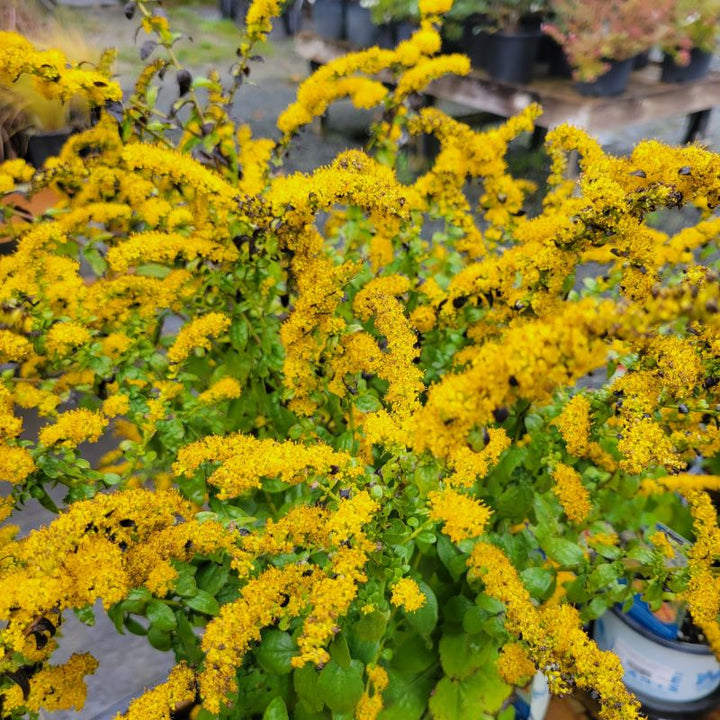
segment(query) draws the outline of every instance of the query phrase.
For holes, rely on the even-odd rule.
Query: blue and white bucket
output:
[[[624,670],[624,683],[629,689],[645,698],[676,703],[688,703],[708,696],[720,686],[720,665],[708,646],[701,644],[692,644],[660,636],[652,632],[635,618],[612,609],[595,622],[593,636],[600,649],[613,651],[619,658]]]

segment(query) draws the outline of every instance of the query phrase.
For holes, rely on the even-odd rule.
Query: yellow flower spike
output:
[[[580,524],[586,520],[592,509],[590,494],[583,484],[579,473],[568,465],[558,463],[552,471],[552,476],[554,481],[553,492],[558,498],[563,509],[570,522],[574,524]]]
[[[423,17],[430,15],[438,15],[447,13],[452,8],[453,0],[420,0],[419,7],[420,12]]]
[[[231,321],[229,317],[221,313],[212,312],[192,320],[181,329],[175,341],[168,351],[168,359],[175,365],[182,363],[190,354],[193,350],[198,349],[210,350],[212,346],[211,340],[220,336],[229,328]]]
[[[454,543],[462,540],[477,537],[483,534],[491,513],[490,509],[481,502],[459,493],[452,489],[448,488],[443,490],[431,492],[428,496],[430,503],[430,518],[443,522],[443,531]]]
[[[498,661],[498,672],[503,680],[511,685],[523,687],[532,679],[536,672],[536,668],[524,647],[519,643],[508,643],[502,647]]]
[[[153,720],[166,717],[170,717],[170,713],[175,710],[177,706],[193,701],[196,694],[195,672],[184,663],[179,663],[170,672],[167,681],[147,691],[141,696],[130,703],[127,713],[115,715],[114,720]]]
[[[39,442],[48,447],[58,444],[67,447],[75,447],[83,442],[97,442],[107,427],[108,421],[102,414],[83,409],[65,411],[59,415],[56,424],[46,426],[40,431]]]
[[[23,707],[35,712],[42,711],[73,710],[80,711],[85,705],[87,689],[84,679],[87,675],[93,674],[98,666],[97,660],[88,653],[79,654],[75,653],[62,665],[44,667],[30,679],[30,692],[28,698],[24,699],[22,690],[17,684],[4,691],[4,710],[9,711]]]

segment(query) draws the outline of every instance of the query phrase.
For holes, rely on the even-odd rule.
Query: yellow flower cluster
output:
[[[434,491],[429,494],[430,508],[430,517],[443,523],[443,530],[454,543],[465,539],[477,537],[483,534],[491,513],[489,509],[482,503],[470,497],[461,494],[452,489],[448,488],[440,491]]]
[[[3,691],[3,710],[7,712],[25,707],[32,712],[65,710],[74,709],[79,712],[85,705],[87,689],[84,679],[87,675],[94,673],[98,666],[97,660],[87,653],[78,654],[74,653],[64,664],[55,666],[50,665],[45,667],[32,677],[28,697],[24,700],[22,688],[17,685]]]
[[[524,647],[520,643],[514,642],[510,642],[502,647],[498,661],[498,672],[505,682],[511,685],[520,686],[526,685],[535,674],[536,670],[535,666]]]
[[[231,400],[240,397],[241,391],[240,383],[236,379],[229,377],[220,379],[209,388],[198,396],[198,401],[203,404],[211,405],[224,400]]]
[[[388,673],[381,666],[377,665],[372,667],[368,666],[366,670],[369,682],[373,690],[372,695],[369,689],[362,695],[356,706],[355,713],[356,720],[375,720],[383,708],[383,703],[382,694],[389,683]]]
[[[202,640],[202,648],[206,654],[204,670],[198,675],[198,684],[206,708],[211,712],[219,712],[224,699],[237,688],[236,672],[251,644],[260,639],[260,630],[282,616],[290,618],[299,614],[305,602],[303,596],[311,581],[311,577],[305,575],[305,567],[298,565],[289,565],[281,569],[270,568],[256,578],[249,580],[242,590],[240,598],[223,606],[219,616],[208,624]]]
[[[586,520],[592,509],[592,505],[589,492],[583,484],[579,474],[574,468],[559,462],[552,471],[552,477],[554,481],[553,491],[559,500],[564,511],[571,523],[580,524]]]
[[[209,313],[203,316],[195,318],[183,327],[178,334],[173,344],[168,351],[168,358],[172,364],[179,364],[186,360],[195,349],[202,349],[208,351],[212,348],[212,338],[218,338],[230,327],[231,321],[229,317],[221,313]]]
[[[392,589],[391,603],[397,607],[401,607],[408,612],[412,612],[422,607],[425,603],[425,596],[420,589],[416,582],[410,578],[403,578],[395,583]]]
[[[627,690],[622,682],[623,670],[618,658],[610,652],[599,650],[582,629],[578,611],[570,605],[550,604],[541,609],[536,608],[510,560],[499,548],[481,541],[474,548],[468,561],[472,575],[481,579],[485,586],[485,592],[505,604],[506,628],[517,637],[521,637],[532,664],[545,674],[552,692],[556,694],[568,694],[574,684],[581,688],[592,688],[600,694],[600,717],[604,720],[631,720],[639,717],[639,704]]]
[[[15,484],[21,484],[36,469],[34,461],[31,455],[25,448],[12,446],[4,444],[0,446],[0,480]]]
[[[60,414],[55,424],[46,426],[39,432],[39,442],[48,447],[58,445],[62,445],[66,447],[75,447],[83,442],[97,442],[107,427],[109,421],[100,413],[81,408],[76,410],[70,410]]]
[[[208,478],[209,482],[220,489],[219,498],[237,497],[261,486],[263,478],[278,478],[286,483],[295,485],[305,481],[312,476],[331,476],[338,479],[345,478],[352,479],[362,474],[362,468],[356,466],[353,458],[345,453],[333,451],[330,447],[319,444],[305,446],[289,441],[281,443],[269,439],[261,440],[245,435],[228,436],[210,436],[180,449],[173,470],[176,476],[193,474],[203,463],[222,463]]]
[[[166,682],[153,688],[138,698],[132,701],[126,713],[116,715],[114,720],[146,720],[150,718],[157,718],[170,717],[172,712],[179,706],[194,700],[196,692],[195,674],[186,664],[180,663],[172,669]]]
[[[31,74],[39,91],[48,98],[58,98],[64,102],[78,95],[85,97],[94,105],[99,106],[108,100],[122,100],[122,91],[119,85],[100,72],[72,66],[61,51],[55,50],[39,51],[25,38],[15,32],[0,32],[0,46],[4,49],[0,61],[0,84],[10,88],[22,74]]]
[[[46,336],[46,351],[51,354],[66,355],[75,347],[88,343],[91,339],[91,334],[88,329],[77,324],[76,323],[57,323],[51,327]]]

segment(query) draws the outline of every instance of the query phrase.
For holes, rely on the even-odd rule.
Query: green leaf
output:
[[[440,641],[439,652],[442,667],[446,675],[453,678],[466,678],[470,676],[479,668],[491,665],[496,658],[497,653],[495,645],[491,643],[487,637],[483,635],[472,636],[465,633],[458,634],[444,634]]]
[[[123,621],[125,628],[135,635],[144,636],[148,635],[148,630],[141,624],[136,620],[130,616],[126,616]]]
[[[298,650],[289,634],[276,629],[271,629],[263,633],[263,640],[256,651],[255,656],[262,669],[269,674],[282,675],[291,673],[293,669],[291,661]]]
[[[311,712],[320,712],[323,708],[325,703],[318,690],[319,674],[311,664],[307,664],[301,668],[295,670],[293,677],[293,684],[296,692],[304,701]]]
[[[162,601],[157,599],[152,599],[148,604],[146,610],[146,615],[150,621],[153,627],[160,631],[167,631],[175,629],[177,625],[175,615],[170,607]]]
[[[387,615],[377,611],[361,616],[361,618],[353,625],[352,633],[359,639],[364,641],[375,642],[379,640],[384,635],[387,625]]]
[[[520,576],[525,587],[534,599],[539,600],[543,600],[552,592],[555,582],[555,578],[553,573],[546,569],[538,567],[530,567],[521,571]]]
[[[206,563],[200,567],[196,574],[196,582],[199,588],[214,596],[224,587],[228,580],[229,576],[229,569],[224,566],[213,563]]]
[[[334,660],[330,660],[320,674],[317,684],[317,689],[324,703],[335,712],[346,712],[351,711],[364,692],[364,683],[362,678],[363,670],[362,663],[353,660],[348,668],[342,668]]]
[[[414,612],[405,612],[408,623],[413,629],[421,635],[426,637],[430,635],[437,624],[438,616],[438,605],[436,596],[430,587],[424,581],[419,581],[418,586],[425,596],[425,602],[423,606]]]
[[[419,720],[426,712],[428,697],[432,688],[435,674],[433,666],[418,676],[409,677],[392,669],[388,670],[389,684],[383,694],[385,707],[379,716],[378,720]]]
[[[358,397],[355,402],[355,406],[358,411],[365,413],[375,412],[382,409],[382,402],[375,396],[370,394],[366,394]]]
[[[549,557],[557,562],[564,567],[573,567],[581,564],[584,560],[584,553],[583,548],[576,543],[562,538],[554,537],[547,537],[541,545],[542,549]]]
[[[139,275],[161,279],[163,279],[167,277],[171,271],[170,267],[158,264],[146,264],[137,267],[136,272]]]
[[[122,603],[114,603],[107,612],[108,617],[113,623],[119,634],[124,634],[124,612],[122,607]]]
[[[185,498],[198,505],[203,505],[205,501],[206,491],[206,485],[204,477],[199,472],[189,477],[185,476],[179,477],[177,481],[178,486],[182,494]]]
[[[122,609],[127,612],[139,614],[144,613],[147,603],[152,599],[152,595],[148,589],[143,587],[133,589],[128,593],[128,597],[121,603]]]
[[[86,247],[83,251],[83,254],[88,264],[96,275],[100,276],[107,270],[107,264],[100,252],[95,248]]]
[[[176,614],[177,625],[176,636],[180,643],[184,656],[191,664],[196,665],[200,663],[204,657],[204,654],[200,647],[200,640],[193,630],[193,628],[186,616],[180,610]]]
[[[499,711],[504,701],[511,692],[511,688],[500,680],[497,674],[478,672],[464,680],[454,680],[447,677],[442,678],[437,685],[430,699],[429,708],[435,720],[476,720],[480,717],[492,716]]]
[[[289,720],[288,708],[282,697],[274,697],[268,705],[263,714],[263,720]]]
[[[414,633],[406,636],[405,640],[395,640],[400,643],[397,645],[392,658],[392,667],[399,671],[406,677],[410,677],[421,672],[430,666],[436,660],[436,654],[432,649],[432,645],[429,641]]]
[[[198,589],[194,574],[194,568],[187,565],[183,565],[179,568],[175,568],[178,570],[178,576],[175,581],[174,586],[174,590],[176,594],[185,597],[189,597],[195,595]]]
[[[92,605],[88,605],[82,608],[78,608],[74,609],[74,612],[79,621],[88,626],[94,626],[96,621],[94,611]]]
[[[241,352],[245,350],[249,335],[249,329],[245,318],[241,317],[242,318],[235,318],[229,330],[229,338],[232,345],[237,351]]]
[[[611,563],[602,563],[593,569],[588,578],[588,590],[605,590],[617,580],[623,568]]]
[[[644,564],[648,564],[652,562],[653,558],[653,553],[651,549],[638,545],[627,550],[626,557]]]
[[[153,625],[150,628],[147,634],[148,641],[153,648],[162,651],[168,651],[172,649],[172,638],[170,632],[162,630]]]
[[[204,614],[213,616],[218,614],[220,609],[217,600],[209,592],[199,589],[196,595],[185,600],[186,605],[196,611]]]
[[[532,488],[529,484],[522,483],[517,485],[510,486],[503,491],[496,502],[495,509],[499,517],[505,518],[519,522],[526,518],[532,505],[534,494]]]
[[[346,669],[350,667],[351,661],[351,656],[349,650],[347,641],[342,633],[339,633],[334,639],[330,646],[329,651],[332,658],[341,668]]]

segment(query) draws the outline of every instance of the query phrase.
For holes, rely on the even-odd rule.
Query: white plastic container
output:
[[[595,622],[593,636],[600,649],[613,651],[619,658],[625,671],[624,682],[629,689],[650,700],[668,701],[672,703],[688,703],[708,696],[720,686],[720,665],[708,646],[670,640],[656,636],[635,620],[613,609],[605,614]]]

